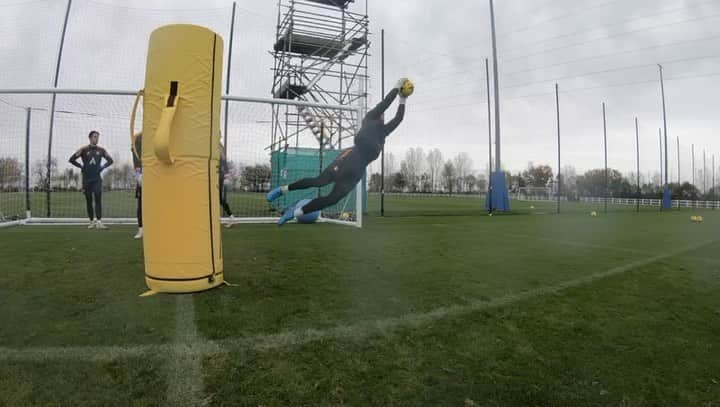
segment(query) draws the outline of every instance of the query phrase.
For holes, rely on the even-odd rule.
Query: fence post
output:
[[[53,93],[52,97],[50,113],[47,161],[46,197],[47,213],[46,212],[47,217],[51,217],[51,180],[52,144],[54,124],[55,109],[57,93]],[[72,0],[68,0],[67,6],[60,42],[55,70],[54,83],[54,88],[58,87],[60,69],[65,38],[72,2]]]
[[[557,128],[557,136],[558,162],[557,185],[557,206],[556,210],[559,215],[561,209],[560,207],[561,203],[560,204],[561,194],[562,181],[561,176],[561,139],[560,118],[559,95],[558,85],[556,82],[555,86],[556,106]]]
[[[605,185],[604,207],[604,211],[606,214],[608,209],[607,206],[607,202],[609,195],[608,171],[607,160],[607,138],[606,115],[606,109],[604,101],[602,104],[603,118],[603,124],[604,146],[604,163]]]
[[[385,209],[385,163],[385,147],[384,144],[381,153],[381,169],[380,202],[380,215],[384,217]],[[380,55],[381,63],[381,97],[384,97],[385,87],[385,33],[384,29],[381,29],[381,57]],[[358,116],[357,123],[362,119]]]
[[[30,219],[31,215],[30,185],[30,141],[31,112],[31,108],[28,107],[26,110],[26,124],[25,157],[25,189],[26,219]]]
[[[230,93],[230,84],[231,74],[232,56],[234,31],[236,8],[236,2],[233,2],[232,9],[231,21],[230,30],[230,35],[228,47],[228,54],[226,82],[226,88],[225,93],[228,94]],[[227,159],[227,153],[228,125],[229,103],[226,99],[224,109],[224,122],[223,145],[225,149],[225,154]]]

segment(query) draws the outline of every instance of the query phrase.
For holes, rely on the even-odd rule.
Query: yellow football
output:
[[[399,91],[400,95],[404,97],[407,97],[411,96],[414,92],[414,84],[409,80],[405,80]]]

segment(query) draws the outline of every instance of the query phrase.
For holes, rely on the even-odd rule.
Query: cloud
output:
[[[720,36],[720,5],[715,1],[701,0],[669,1],[562,0],[533,2],[518,1],[496,2],[501,96],[502,159],[505,167],[517,172],[529,162],[554,164],[557,158],[554,83],[559,82],[564,165],[574,165],[579,171],[603,166],[601,102],[607,105],[609,164],[627,173],[634,168],[634,117],[639,117],[641,134],[641,165],[645,173],[658,167],[657,131],[662,119],[656,63],[665,63],[669,138],[680,137],[683,152],[690,143],[720,155],[720,143],[716,136],[720,123],[716,108],[720,68],[720,56],[712,36]],[[417,92],[409,101],[406,121],[388,141],[387,149],[400,158],[409,147],[440,148],[447,157],[468,151],[478,171],[487,165],[487,114],[484,58],[491,56],[489,14],[486,2],[448,2],[444,0],[399,0],[391,2],[370,1],[369,6],[373,45],[369,62],[371,105],[380,99],[380,29],[386,29],[386,90],[402,75],[415,79]],[[224,35],[227,53],[231,2],[223,0],[204,1],[202,9],[192,0],[151,0],[145,1],[75,0],[61,74],[61,86],[134,89],[142,85],[147,37],[155,26],[174,21],[192,22],[210,27]],[[46,87],[51,83],[64,7],[62,1],[31,1],[21,4],[12,0],[0,5],[0,66],[4,66],[0,87]],[[272,48],[275,38],[277,2],[244,0],[238,2],[231,77],[231,93],[268,97],[272,83]],[[265,129],[258,124],[252,146],[260,158],[269,140],[260,140]],[[87,99],[63,105],[76,110],[97,108]],[[122,102],[114,101],[104,108],[116,115],[126,115]],[[124,134],[105,138],[113,141],[112,149],[125,151]],[[69,145],[81,142],[85,130],[66,135]],[[11,97],[14,102],[40,103],[38,99]],[[365,1],[359,0],[350,8],[364,13]],[[244,113],[257,122],[263,110]],[[676,149],[671,142],[671,155]]]

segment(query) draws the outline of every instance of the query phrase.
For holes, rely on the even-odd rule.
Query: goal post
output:
[[[60,89],[0,89],[0,96],[13,106],[0,106],[0,160],[12,160],[19,167],[28,166],[28,171],[21,169],[20,173],[2,174],[12,185],[0,189],[0,214],[12,212],[11,222],[21,220],[25,224],[75,224],[87,222],[85,215],[85,201],[82,193],[80,172],[68,163],[69,156],[87,142],[89,130],[97,130],[101,134],[99,144],[109,152],[115,163],[103,173],[103,220],[111,224],[135,224],[136,203],[130,140],[130,112],[137,90]],[[282,114],[285,120],[294,120],[299,111],[323,117],[330,127],[340,123],[348,133],[354,133],[362,112],[358,107],[279,99],[226,95],[221,98],[228,108],[222,110],[220,130],[228,132],[220,140],[226,140],[227,165],[223,190],[235,223],[275,223],[292,199],[312,198],[328,193],[330,187],[316,188],[289,195],[273,206],[266,201],[266,194],[272,187],[304,177],[316,177],[342,150],[325,146],[314,136],[311,124],[301,124],[282,137],[273,137],[272,127],[280,125],[272,116]],[[362,206],[366,193],[364,178],[352,192],[337,204],[323,211],[319,221],[362,227]],[[49,140],[50,114],[54,113],[53,138]],[[56,94],[56,109],[52,113],[49,100]],[[136,127],[141,128],[142,120],[139,112]],[[27,112],[32,112],[32,121],[27,121]],[[226,213],[222,221],[231,221]],[[27,140],[29,153],[25,155]]]

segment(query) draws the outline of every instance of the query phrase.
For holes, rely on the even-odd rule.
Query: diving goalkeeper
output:
[[[286,209],[283,215],[278,221],[278,225],[282,225],[296,217],[317,211],[335,204],[348,194],[355,187],[362,177],[367,166],[379,156],[384,146],[386,137],[396,129],[404,118],[407,97],[412,93],[413,85],[407,78],[402,78],[397,84],[376,107],[369,111],[363,120],[361,128],[354,138],[354,146],[343,151],[318,177],[302,179],[292,184],[278,187],[268,193],[267,200],[272,202],[289,191],[326,186],[334,182],[333,188],[329,195],[314,199],[302,207],[297,207],[297,202]],[[383,114],[399,95],[399,108],[394,118],[387,123],[384,123]]]

